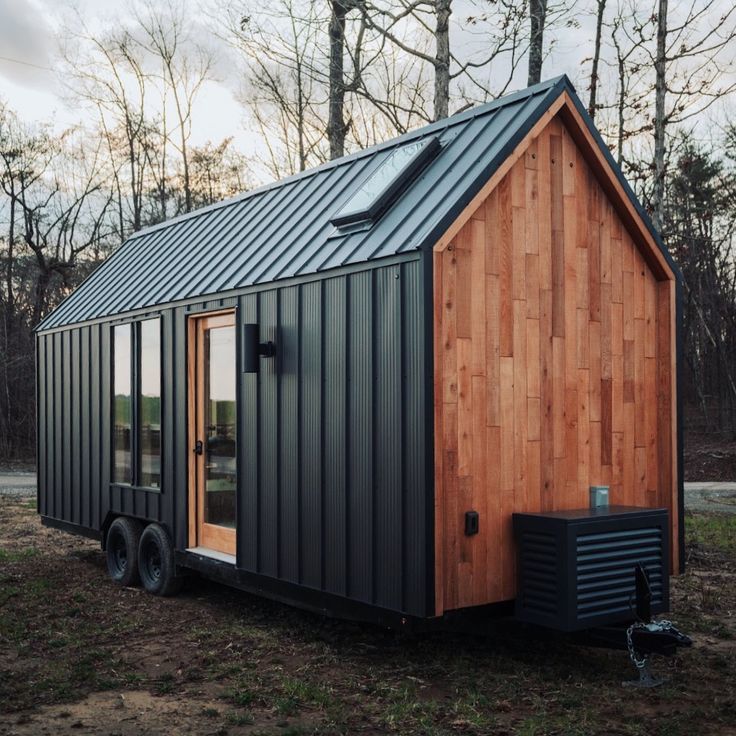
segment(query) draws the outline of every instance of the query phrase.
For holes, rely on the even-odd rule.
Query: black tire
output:
[[[141,581],[145,589],[150,593],[161,596],[175,595],[180,589],[183,581],[177,573],[173,548],[166,532],[160,525],[151,523],[145,528],[140,538],[138,550],[138,563]]]
[[[141,523],[137,520],[125,517],[118,517],[111,524],[107,532],[106,547],[106,556],[108,573],[114,582],[122,586],[135,586],[140,582],[138,559],[138,551],[142,528]]]

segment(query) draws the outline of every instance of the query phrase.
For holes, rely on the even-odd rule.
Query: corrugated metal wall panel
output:
[[[80,347],[81,343],[80,339],[82,330],[71,331],[70,360],[71,364],[69,385],[70,401],[69,409],[70,415],[70,475],[71,518],[75,524],[81,524],[81,478],[80,469],[81,435],[80,417],[81,401],[80,381],[81,363]]]
[[[348,294],[348,343],[347,347],[348,381],[348,413],[352,430],[348,438],[348,468],[347,481],[348,503],[348,595],[364,602],[373,602],[374,527],[373,496],[375,464],[374,459],[375,432],[373,411],[374,397],[373,377],[375,368],[374,329],[374,272],[368,271],[351,276]]]
[[[325,574],[324,585],[327,590],[334,593],[344,595],[346,591],[346,495],[347,489],[345,468],[346,460],[346,440],[352,430],[346,412],[346,363],[345,359],[347,343],[346,323],[347,303],[347,284],[350,277],[339,277],[326,280],[324,288],[324,415],[323,419],[324,455],[324,544]]]
[[[90,411],[90,336],[91,328],[87,327],[80,330],[80,391],[81,395],[79,420],[80,424],[80,460],[79,464],[81,477],[80,490],[80,524],[88,527],[92,525],[90,500],[92,491],[90,463],[91,436]]]
[[[37,454],[39,459],[38,468],[37,484],[40,489],[46,489],[46,469],[48,464],[47,453],[47,425],[46,398],[47,394],[46,383],[47,379],[46,358],[46,336],[36,336],[36,373],[37,387],[36,391],[37,411]],[[39,513],[46,514],[46,492],[41,490],[38,494],[37,506]]]
[[[376,604],[387,607],[395,606],[397,599],[401,601],[402,565],[397,562],[402,561],[403,507],[403,422],[401,382],[403,368],[401,338],[402,328],[400,266],[376,271],[376,291],[374,340],[376,356],[374,379],[375,393],[374,405],[375,419],[375,487],[383,490],[374,497],[375,520],[374,573]]]
[[[259,435],[258,439],[261,471],[259,488],[261,501],[259,505],[260,555],[259,571],[272,577],[279,577],[279,480],[280,470],[278,453],[280,424],[279,407],[279,357],[272,359],[264,359],[260,361],[259,399],[258,403],[259,423]],[[278,342],[278,296],[275,290],[259,294],[259,333],[262,342]],[[252,409],[244,405],[240,411],[248,411]]]
[[[90,410],[91,450],[90,456],[91,486],[91,504],[90,515],[92,528],[100,528],[102,521],[100,513],[102,481],[101,474],[101,447],[102,443],[101,416],[101,378],[100,325],[91,325],[90,330],[91,347],[90,354],[91,366],[90,397],[91,401]]]
[[[188,462],[190,449],[187,426],[187,318],[192,315],[237,305],[238,324],[258,322],[261,341],[274,340],[278,357],[261,359],[259,374],[238,373],[238,565],[245,570],[394,610],[426,615],[429,528],[425,516],[432,492],[425,485],[427,408],[422,404],[427,382],[422,261],[415,256],[404,262],[293,285],[162,310],[162,492],[111,484],[112,323],[93,324],[38,337],[42,514],[98,530],[112,512],[163,522],[181,550],[188,546]]]
[[[175,413],[176,397],[176,388],[174,364],[174,356],[178,354],[175,349],[173,316],[175,312],[171,309],[164,317],[162,321],[162,387],[168,389],[162,397],[162,427],[161,431],[162,467],[161,519],[176,520],[175,499],[177,495],[174,458],[175,438],[177,427],[175,417],[179,412]],[[174,543],[179,547],[187,543],[180,536],[174,536]]]
[[[324,545],[322,500],[323,486],[323,370],[322,366],[323,350],[323,320],[322,299],[323,281],[318,281],[304,285],[301,289],[302,307],[302,319],[300,332],[301,370],[301,387],[300,396],[301,412],[302,452],[300,465],[301,477],[301,527],[300,531],[301,549],[301,583],[317,589],[322,588],[322,550]]]
[[[240,390],[241,404],[239,415],[240,425],[238,435],[238,442],[240,463],[239,467],[238,522],[238,566],[254,571],[258,570],[259,524],[259,463],[260,459],[259,446],[258,411],[259,389],[258,374],[244,374],[240,378],[241,386]],[[239,298],[239,324],[258,323],[258,294],[250,294]]]
[[[169,529],[181,550],[188,547],[188,467],[190,447],[187,431],[187,367],[186,352],[187,348],[186,317],[186,308],[178,308],[162,315],[164,319],[173,320],[173,342],[171,356],[162,355],[165,367],[170,359],[172,364],[171,369],[174,376],[174,382],[168,393],[164,392],[164,402],[169,395],[173,401],[172,414],[172,442],[173,446],[171,475],[165,480],[164,493],[171,487],[173,494],[172,504],[175,510],[172,521],[167,518],[165,523],[173,525],[173,529]]]
[[[299,583],[300,535],[300,451],[301,445],[299,401],[300,373],[299,337],[300,331],[300,287],[289,287],[279,290],[280,305],[279,310],[280,319],[278,340],[279,346],[280,403],[279,407],[280,423],[280,449],[278,461],[279,470],[280,526],[279,545],[280,577],[291,582]],[[248,411],[246,403],[242,411]]]
[[[405,519],[419,512],[427,519],[427,503],[433,504],[433,498],[428,500],[426,490],[426,477],[427,457],[424,451],[427,438],[425,433],[428,422],[433,420],[432,407],[426,404],[426,391],[428,387],[424,380],[427,361],[425,350],[425,325],[423,317],[424,301],[422,269],[402,265],[403,303],[402,336],[403,374],[402,382],[403,400],[403,474],[404,496],[403,515]],[[415,575],[411,571],[422,569],[426,577],[427,535],[433,535],[432,526],[427,530],[419,523],[403,525],[403,548],[402,553],[406,574],[404,580],[404,607],[408,610],[422,610],[426,602],[427,587],[426,580]]]

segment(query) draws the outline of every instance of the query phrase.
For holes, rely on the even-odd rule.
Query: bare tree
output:
[[[650,207],[655,226],[662,227],[662,212],[666,183],[669,128],[675,130],[687,121],[701,116],[709,107],[735,90],[736,56],[733,51],[736,40],[736,6],[730,5],[724,9],[719,0],[713,0],[670,7],[667,0],[657,0],[656,13],[653,19],[638,23],[628,32],[643,58],[639,63],[643,68],[653,71],[653,78],[645,79],[644,86],[640,93],[648,100],[653,97],[653,105],[644,108],[650,119],[640,129],[653,132],[652,180],[651,185]]]
[[[163,8],[150,2],[143,13],[137,15],[137,22],[144,35],[145,49],[160,62],[160,70],[156,75],[167,93],[171,94],[177,125],[170,130],[172,141],[181,157],[182,167],[182,185],[184,193],[184,212],[192,210],[192,196],[190,176],[189,143],[191,133],[194,102],[203,84],[211,78],[213,61],[211,53],[202,45],[193,39],[184,5],[170,0]]]
[[[271,177],[278,178],[298,172],[329,159],[325,121],[327,117],[328,83],[327,63],[319,50],[327,45],[324,33],[328,27],[320,22],[315,3],[304,4],[297,0],[282,0],[264,10],[249,0],[238,5],[223,7],[221,16],[225,21],[225,39],[238,51],[243,64],[244,83],[240,95],[260,134],[265,150],[259,157]]]
[[[656,49],[654,61],[655,79],[654,149],[654,179],[652,201],[653,221],[656,228],[661,229],[662,223],[662,210],[664,198],[665,180],[665,164],[666,142],[665,138],[667,122],[665,110],[667,59],[667,40],[668,0],[658,0],[657,19]]]
[[[463,99],[463,107],[502,94],[508,87],[523,53],[522,24],[526,15],[524,5],[512,0],[497,0],[489,10],[487,3],[479,3],[482,11],[464,19],[466,28],[483,37],[484,52],[456,54],[451,46],[451,28],[452,6],[450,0],[394,0],[385,4],[367,3],[363,6],[369,27],[378,31],[393,45],[408,55],[412,55],[432,68],[434,83],[434,98],[431,119],[436,120],[449,115],[453,81]],[[410,23],[421,32],[423,37],[433,39],[434,53],[419,40],[408,41],[401,29]],[[495,71],[494,62],[504,58],[506,62],[503,77]]]
[[[345,138],[349,125],[344,120],[345,102],[345,95],[348,90],[355,91],[360,84],[361,69],[360,64],[362,39],[365,28],[361,15],[361,26],[353,55],[353,79],[348,83],[345,78],[344,61],[346,46],[346,20],[349,10],[359,7],[359,0],[331,0],[330,5],[331,11],[329,25],[329,92],[327,133],[330,149],[330,160],[343,156],[345,151]]]
[[[595,119],[597,108],[597,94],[599,82],[599,68],[601,52],[601,47],[603,23],[607,2],[607,0],[596,0],[596,31],[594,43],[590,81],[588,111],[592,119]]]
[[[530,34],[530,38],[528,60],[528,85],[530,86],[541,82],[541,74],[544,56],[544,32],[546,23],[547,9],[547,0],[529,0]]]
[[[190,148],[192,198],[195,208],[212,204],[246,191],[252,186],[248,176],[248,163],[244,156],[232,147],[233,138],[227,138],[217,145],[208,142],[202,146]]]
[[[434,86],[433,119],[437,120],[448,115],[449,107],[450,52],[449,21],[452,12],[451,0],[400,0],[396,2],[382,5],[366,2],[361,5],[365,22],[368,28],[376,31],[401,50],[417,57],[432,66],[434,73]],[[407,20],[415,22],[433,35],[435,46],[435,53],[425,50],[419,45],[410,43],[402,37],[401,27]],[[431,23],[430,18],[434,18],[434,28]]]
[[[81,17],[77,16],[73,27],[66,27],[62,33],[62,51],[65,62],[64,79],[74,101],[89,105],[96,113],[101,137],[104,141],[109,155],[110,174],[115,191],[119,236],[124,239],[129,232],[139,230],[143,224],[143,206],[148,160],[147,151],[150,126],[146,118],[146,111],[150,80],[146,71],[143,51],[135,41],[128,28],[120,27],[100,33],[90,31]]]
[[[35,412],[33,400],[34,358],[32,330],[49,308],[53,307],[107,251],[115,229],[108,216],[113,195],[106,183],[105,146],[101,137],[90,143],[82,130],[68,131],[59,138],[52,137],[46,130],[33,130],[24,125],[9,110],[0,108],[0,215],[4,228],[0,241],[5,247],[3,254],[4,277],[0,285],[0,456],[8,457],[32,451],[35,428]]]

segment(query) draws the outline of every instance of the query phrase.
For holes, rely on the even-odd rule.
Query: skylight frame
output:
[[[331,223],[338,228],[356,223],[377,220],[400,193],[404,189],[412,182],[418,173],[439,151],[441,147],[438,135],[432,135],[395,148],[384,160],[361,184],[351,197],[331,219]],[[380,177],[393,158],[405,151],[410,146],[415,146],[421,144],[409,159],[386,183],[368,204],[358,206],[350,204],[364,192],[366,188],[375,177]]]

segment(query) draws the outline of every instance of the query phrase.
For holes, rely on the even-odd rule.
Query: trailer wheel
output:
[[[111,524],[108,531],[106,541],[106,556],[108,572],[113,581],[122,586],[133,586],[138,584],[140,580],[139,573],[138,556],[139,542],[141,535],[142,526],[139,521],[126,517],[118,517]]]
[[[140,538],[138,555],[140,575],[143,586],[150,593],[162,596],[174,595],[180,590],[183,580],[177,573],[173,547],[165,530],[159,524],[149,524],[144,530]]]

